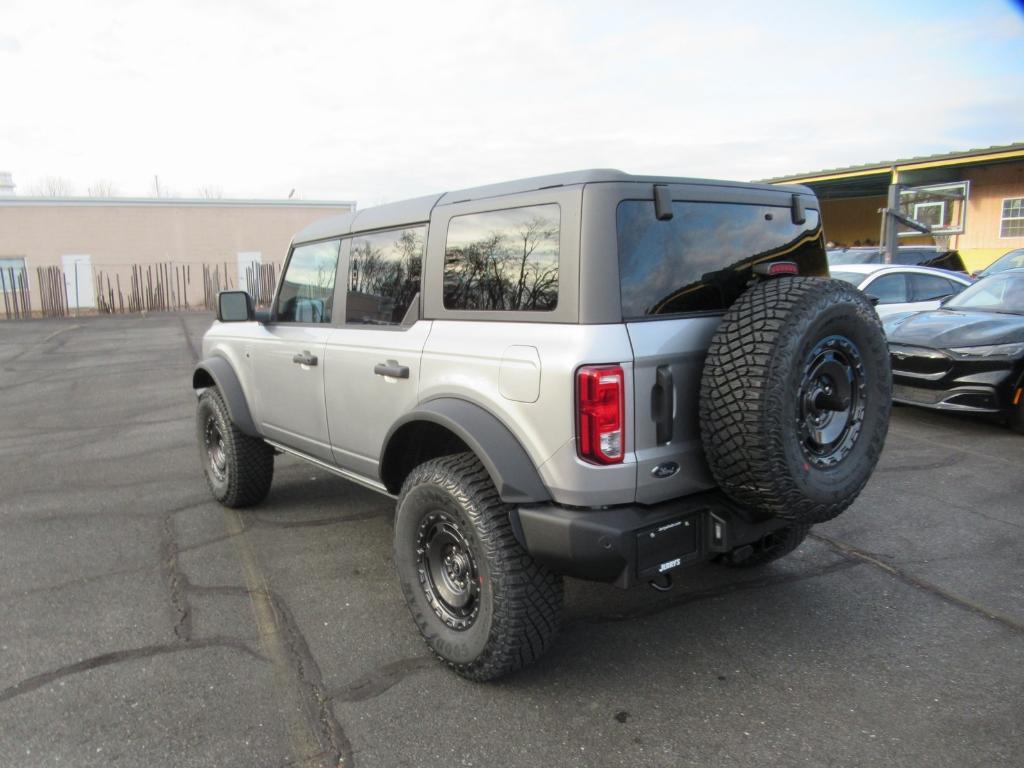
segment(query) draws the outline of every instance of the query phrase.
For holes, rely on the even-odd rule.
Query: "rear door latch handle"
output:
[[[402,379],[409,379],[409,366],[400,365],[397,360],[387,360],[386,363],[378,363],[374,368],[374,374],[381,376]]]
[[[295,355],[292,357],[293,363],[302,365],[315,366],[318,364],[318,357],[312,354],[308,351],[304,351]]]

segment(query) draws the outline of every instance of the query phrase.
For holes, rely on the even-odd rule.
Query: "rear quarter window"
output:
[[[723,311],[734,302],[745,289],[752,276],[752,267],[759,262],[781,260],[797,262],[802,275],[829,276],[818,210],[807,209],[805,224],[792,224],[790,207],[698,202],[673,202],[671,220],[657,221],[653,202],[626,200],[617,207],[617,229],[622,315],[626,319],[686,313]]]

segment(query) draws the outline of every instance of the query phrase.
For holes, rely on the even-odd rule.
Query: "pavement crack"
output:
[[[188,328],[183,315],[178,317],[182,330],[187,348],[193,362],[199,362],[201,355],[201,351],[196,345]]]
[[[793,583],[828,575],[858,566],[858,562],[845,559],[811,571],[773,575],[762,578],[734,582],[701,590],[688,591],[654,604],[641,606],[622,612],[579,617],[566,622],[564,626],[568,629],[578,624],[595,624],[628,621],[655,615],[679,606],[744,591],[756,590],[783,584]]]
[[[172,606],[177,616],[173,629],[175,636],[182,641],[190,641],[192,634],[192,612],[187,596],[188,580],[178,567],[178,547],[174,521],[174,512],[167,514],[164,519],[161,541],[161,563],[170,592]]]
[[[287,720],[286,724],[296,755],[302,763],[326,766],[350,766],[354,763],[352,746],[334,714],[330,697],[326,693],[321,671],[306,641],[285,600],[273,591],[259,564],[258,557],[245,531],[244,519],[237,512],[225,510],[226,528],[234,542],[240,559],[255,620],[260,633],[261,646],[273,665],[276,685],[285,700],[281,706]],[[233,587],[206,588],[235,591]]]
[[[810,537],[825,544],[849,561],[865,563],[886,573],[904,583],[935,596],[948,603],[998,623],[1016,632],[1024,632],[1024,621],[1012,616],[972,601],[916,576],[883,559],[878,555],[865,551],[846,543],[818,533],[811,533]]]
[[[150,645],[137,648],[114,651],[95,656],[30,677],[12,686],[0,690],[0,703],[7,701],[45,686],[59,679],[91,670],[120,663],[163,655],[217,647],[237,650],[262,661],[267,659],[237,638],[219,637],[199,638],[188,641],[175,641],[170,643]]]
[[[345,703],[361,702],[379,696],[408,677],[428,670],[441,668],[433,657],[418,656],[403,659],[386,664],[371,672],[333,691],[329,695],[333,701]]]

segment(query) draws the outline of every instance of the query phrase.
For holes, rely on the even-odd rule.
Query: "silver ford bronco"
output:
[[[559,627],[564,576],[668,589],[680,568],[708,559],[730,566],[757,566],[794,551],[813,526],[847,509],[868,480],[883,447],[889,419],[891,378],[885,338],[870,301],[846,282],[829,280],[819,206],[808,188],[627,175],[614,170],[590,170],[504,183],[408,200],[315,222],[295,236],[270,310],[256,310],[245,291],[224,291],[191,383],[198,394],[197,433],[205,477],[216,500],[230,507],[254,506],[269,494],[276,454],[288,453],[397,500],[393,558],[404,596],[428,647],[457,672],[476,681],[494,678],[533,662],[551,643]]]

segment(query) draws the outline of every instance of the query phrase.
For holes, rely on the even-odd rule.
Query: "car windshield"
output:
[[[865,274],[857,272],[846,271],[830,270],[830,276],[834,279],[841,280],[852,284],[855,286],[859,286],[862,281],[866,278]]]
[[[882,253],[876,249],[852,248],[854,249],[832,249],[827,251],[827,258],[829,265],[882,263]]]
[[[969,309],[1020,314],[1024,314],[1024,272],[1004,273],[982,279],[968,288],[945,304],[947,309]]]
[[[1005,254],[984,270],[983,274],[988,275],[993,274],[1010,269],[1024,267],[1024,249],[1018,249]]]

